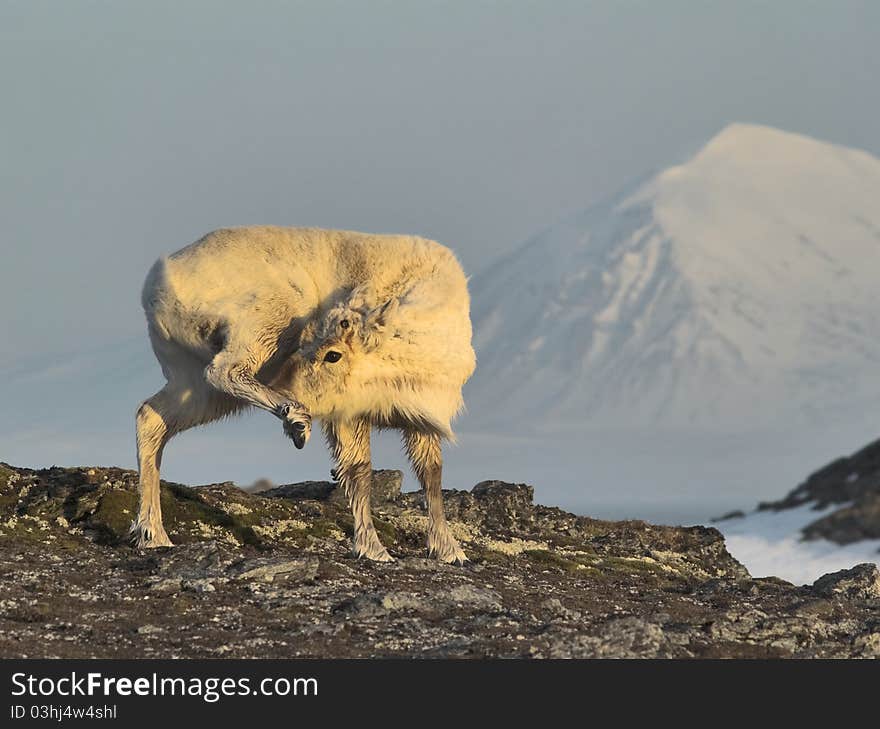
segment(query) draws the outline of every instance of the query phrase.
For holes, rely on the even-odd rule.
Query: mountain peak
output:
[[[755,144],[787,144],[801,142],[822,143],[805,135],[776,128],[768,125],[740,122],[733,122],[726,125],[705,144],[704,149],[719,147],[723,148],[734,149]]]
[[[813,164],[828,162],[841,155],[868,155],[864,153],[798,133],[786,131],[765,125],[736,122],[727,125],[707,141],[687,165],[717,164],[732,163],[740,167],[753,164],[802,166],[806,162]]]
[[[493,404],[483,410],[509,415],[496,405],[513,386],[542,410],[535,420],[580,422],[589,416],[619,423],[755,423],[761,410],[769,420],[838,409],[860,399],[880,397],[880,379],[873,374],[880,359],[880,323],[874,313],[880,244],[880,161],[866,153],[761,125],[737,123],[726,126],[685,163],[663,171],[601,205],[548,230],[479,281],[474,296],[477,354],[481,364],[472,387]]]

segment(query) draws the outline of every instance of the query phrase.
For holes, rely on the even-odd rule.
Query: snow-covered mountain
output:
[[[880,159],[869,154],[763,126],[735,124],[724,129],[687,161],[642,179],[609,200],[544,231],[471,282],[479,368],[467,391],[471,424],[486,425],[528,421],[530,428],[552,429],[591,422],[622,427],[654,425],[734,428],[821,420],[871,403],[880,411]]]

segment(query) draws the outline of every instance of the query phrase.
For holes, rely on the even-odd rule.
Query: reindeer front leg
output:
[[[381,562],[389,562],[393,560],[379,539],[372,521],[370,498],[372,478],[370,443],[371,428],[368,420],[361,419],[347,423],[323,423],[324,432],[335,459],[335,473],[349,500],[354,519],[353,553],[358,558],[362,557]]]
[[[437,435],[422,433],[413,429],[404,430],[404,443],[413,468],[425,493],[429,519],[427,544],[429,556],[434,556],[442,562],[464,564],[468,559],[451,533],[445,517],[442,496],[442,458],[440,440]]]
[[[259,357],[253,350],[230,342],[225,349],[218,353],[204,371],[206,381],[217,390],[271,413],[282,420],[284,431],[298,449],[302,448],[308,440],[311,432],[311,415],[301,403],[290,399],[268,387],[257,380],[255,374],[263,363],[265,356]]]

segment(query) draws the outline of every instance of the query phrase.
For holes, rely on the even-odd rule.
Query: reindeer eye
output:
[[[349,320],[345,319],[344,319],[340,321],[340,327],[344,330],[348,329],[350,325],[350,324]]]
[[[339,361],[342,357],[342,353],[335,351],[331,350],[326,353],[324,357],[324,362],[334,363]]]

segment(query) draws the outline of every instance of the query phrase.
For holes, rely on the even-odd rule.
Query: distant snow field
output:
[[[729,552],[745,566],[754,577],[776,576],[795,584],[810,584],[823,574],[849,568],[859,563],[880,561],[880,540],[864,540],[848,545],[840,545],[825,539],[802,541],[801,530],[808,524],[840,508],[840,503],[820,511],[807,504],[799,507],[776,512],[770,511],[753,512],[741,518],[728,519],[714,524],[724,535]]]

